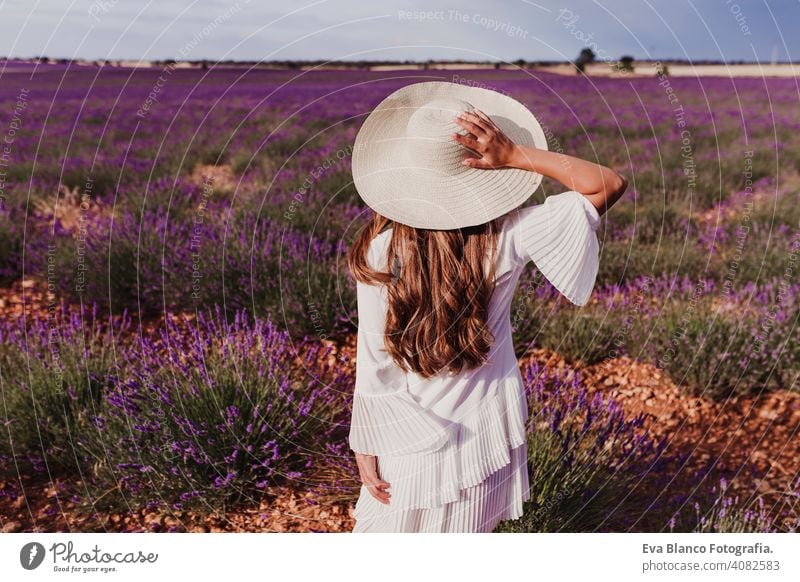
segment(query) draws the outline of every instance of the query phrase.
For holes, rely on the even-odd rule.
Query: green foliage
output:
[[[5,388],[1,420],[5,430],[0,442],[0,454],[13,457],[20,470],[28,472],[41,468],[43,462],[53,472],[80,472],[85,466],[85,458],[75,442],[80,436],[92,430],[92,416],[97,413],[109,386],[118,375],[115,336],[101,326],[95,314],[79,327],[74,316],[71,324],[39,319],[26,335],[19,327],[9,325],[6,329],[7,336],[0,346],[0,380]],[[130,327],[127,319],[117,331],[124,332]]]
[[[642,418],[625,420],[619,407],[612,401],[598,397],[589,398],[585,388],[577,381],[564,382],[556,375],[554,388],[535,386],[529,396],[531,424],[527,441],[531,491],[531,499],[525,505],[521,519],[501,523],[495,531],[504,532],[563,532],[612,531],[632,522],[646,511],[648,500],[634,491],[641,485],[642,474],[659,458],[660,445],[635,435]],[[543,381],[547,384],[551,382],[549,372]]]
[[[674,235],[666,236],[659,242],[649,244],[623,240],[608,241],[603,244],[597,282],[599,286],[627,282],[642,276],[659,276],[664,273],[679,273],[693,279],[704,278],[708,272],[708,253],[700,247]]]

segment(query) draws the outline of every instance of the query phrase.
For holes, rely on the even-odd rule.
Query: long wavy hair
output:
[[[374,212],[372,219],[358,233],[348,256],[348,266],[355,279],[367,284],[383,284],[387,286],[388,308],[384,341],[385,348],[397,365],[406,371],[411,370],[423,377],[430,377],[445,369],[455,372],[479,366],[485,362],[494,338],[487,324],[489,303],[494,289],[496,253],[500,218],[481,225],[453,230],[419,229],[397,223]],[[386,271],[372,269],[367,259],[370,244],[377,235],[389,228],[393,229],[388,249]]]

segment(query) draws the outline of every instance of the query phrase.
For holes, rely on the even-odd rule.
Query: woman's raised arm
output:
[[[490,169],[508,167],[517,168],[536,172],[559,181],[567,187],[586,196],[596,208],[601,215],[621,198],[627,187],[627,180],[617,172],[608,167],[569,155],[516,144],[492,122],[486,114],[476,109],[474,113],[466,112],[453,120],[467,130],[474,136],[454,134],[453,139],[482,155],[465,159],[463,163],[471,168]]]

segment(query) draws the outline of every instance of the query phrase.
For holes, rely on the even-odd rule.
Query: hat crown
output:
[[[499,168],[489,171],[467,166],[462,163],[466,157],[475,157],[479,153],[451,138],[453,134],[469,134],[454,118],[462,111],[483,111],[514,143],[547,150],[547,139],[538,121],[524,104],[498,91],[444,81],[427,81],[403,86],[384,98],[367,117],[358,132],[352,154],[353,181],[360,197],[372,210],[398,223],[417,228],[447,230],[485,223],[516,208],[534,192],[543,178],[541,174],[516,168]]]
[[[452,119],[463,111],[473,111],[474,107],[468,102],[457,98],[447,97],[438,97],[430,100],[419,106],[409,118],[406,128],[406,151],[409,164],[415,168],[430,170],[439,174],[452,175],[467,168],[461,164],[465,152],[470,150],[450,138],[453,133],[463,134],[469,133]]]

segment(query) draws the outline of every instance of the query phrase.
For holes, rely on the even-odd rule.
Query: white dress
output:
[[[383,342],[387,301],[385,286],[357,283],[359,328],[357,337],[356,374],[349,442],[352,451],[377,456],[378,475],[390,484],[390,504],[379,503],[362,484],[354,512],[356,521],[353,532],[491,532],[501,520],[520,518],[524,501],[530,497],[525,428],[529,413],[511,334],[510,305],[521,273],[530,259],[554,287],[576,305],[586,305],[593,288],[599,265],[599,249],[596,231],[601,221],[597,210],[587,198],[572,190],[548,197],[544,203],[514,210],[507,216],[499,236],[495,288],[490,304],[488,323],[495,339],[486,364],[456,375],[446,371],[427,379],[401,370],[386,353]],[[392,229],[382,232],[372,241],[367,257],[372,267],[387,270],[386,251]]]

